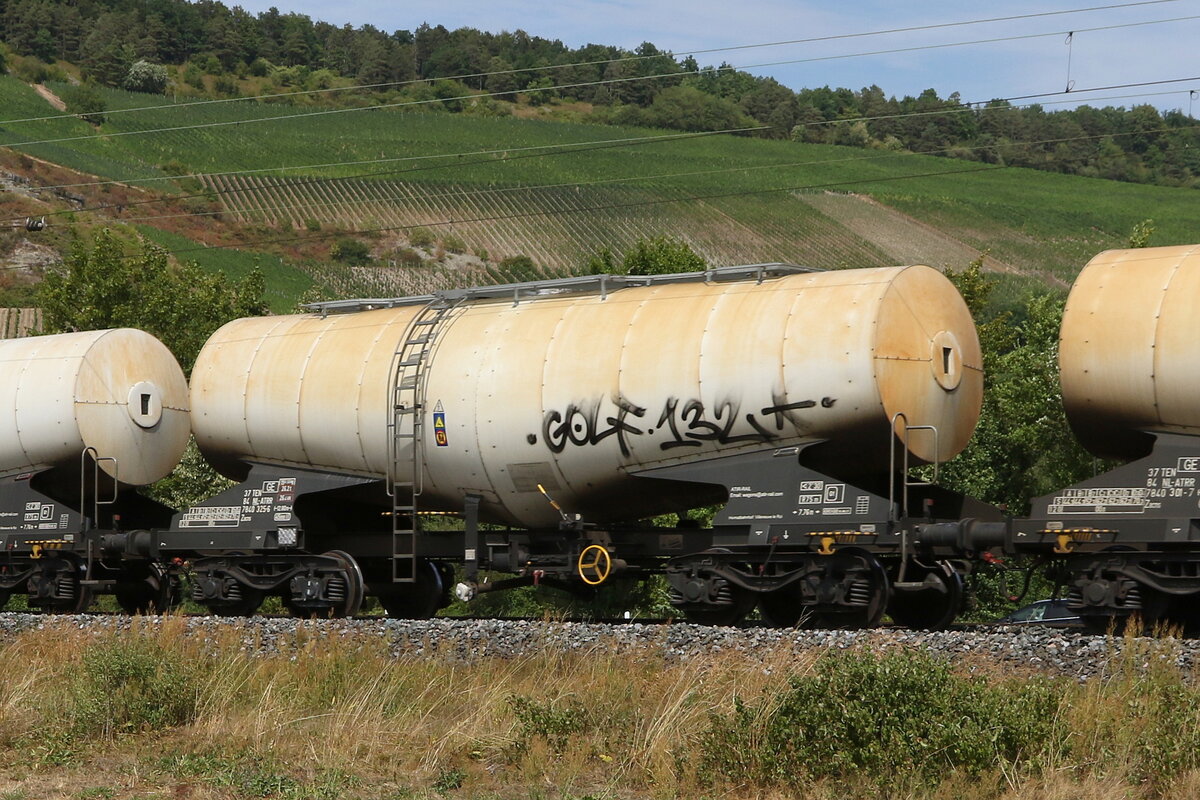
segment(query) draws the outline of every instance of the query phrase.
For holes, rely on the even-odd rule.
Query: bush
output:
[[[167,650],[153,641],[139,637],[128,637],[96,645],[84,652],[82,669],[76,674],[69,696],[72,733],[82,736],[95,734],[110,735],[156,730],[189,723],[197,717],[198,693],[190,671],[180,652]]]
[[[424,263],[424,258],[415,250],[411,248],[400,248],[395,251],[395,257],[399,264],[406,266],[418,266]]]
[[[626,253],[622,262],[622,273],[632,275],[645,275],[668,274],[704,270],[707,265],[703,258],[694,252],[687,243],[675,238],[665,236],[652,239],[639,239],[632,250]]]
[[[27,83],[38,84],[54,80],[66,81],[66,74],[60,67],[47,64],[35,56],[18,57],[14,55],[10,57],[11,70],[14,75]]]
[[[321,224],[317,219],[309,218],[304,221],[305,230],[313,232],[321,231]]]
[[[337,77],[331,70],[324,68],[314,71],[309,75],[305,85],[308,90],[325,90],[332,87]]]
[[[608,274],[622,274],[622,269],[616,262],[612,251],[609,247],[605,246],[590,256],[583,268],[583,274],[591,275]]]
[[[441,245],[446,252],[457,254],[465,253],[467,249],[465,242],[461,238],[449,234],[442,238]]]
[[[166,67],[143,60],[139,60],[131,66],[122,83],[122,88],[129,91],[159,94],[165,94],[168,84],[168,72]]]
[[[701,743],[703,767],[714,774],[739,782],[800,786],[812,780],[854,781],[864,779],[886,785],[934,784],[954,770],[973,775],[1029,757],[1050,741],[1060,694],[1049,680],[994,682],[954,675],[947,664],[925,653],[891,653],[880,655],[846,652],[827,655],[812,673],[793,678],[781,702],[750,706],[738,701],[729,717],[716,716]]]
[[[203,72],[199,66],[194,62],[189,62],[186,66],[183,72],[183,79],[185,83],[201,91],[206,89],[203,78]]]
[[[270,74],[274,67],[271,63],[262,57],[257,57],[248,67],[249,74],[256,77],[264,77]]]
[[[331,257],[335,260],[354,266],[362,266],[370,261],[370,251],[367,243],[348,237],[337,239],[331,249]]]
[[[436,240],[432,232],[425,228],[418,227],[411,230],[408,237],[410,244],[414,247],[428,248],[434,245]]]
[[[106,110],[106,103],[98,88],[93,83],[85,83],[65,91],[63,98],[71,112],[80,116],[85,120],[94,124],[99,125],[105,121],[104,111]]]
[[[215,78],[213,88],[216,93],[228,97],[238,97],[240,93],[236,82],[231,75],[221,75]]]
[[[530,742],[537,738],[544,739],[556,755],[562,754],[572,736],[586,732],[591,726],[587,708],[574,700],[558,704],[527,697],[513,695],[509,697],[509,704],[517,720],[518,736],[512,748],[518,753],[527,750]]]
[[[464,99],[470,96],[470,90],[460,81],[449,79],[442,79],[434,82],[432,86],[432,93],[434,98],[443,101],[437,104],[432,104],[435,109],[439,107],[450,112],[461,112],[465,106]]]
[[[499,264],[499,272],[504,278],[505,282],[525,282],[538,280],[542,277],[539,273],[534,263],[530,257],[523,255],[513,255],[502,260]]]

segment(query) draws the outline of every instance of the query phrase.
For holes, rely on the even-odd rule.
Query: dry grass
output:
[[[0,644],[0,799],[98,797],[230,798],[647,797],[891,797],[1068,800],[1072,798],[1186,798],[1200,794],[1200,696],[1174,668],[1169,644],[1127,645],[1127,658],[1110,677],[1080,686],[1063,682],[1052,739],[1042,751],[982,774],[961,774],[948,767],[939,786],[889,788],[869,774],[779,785],[740,785],[704,769],[700,756],[714,715],[729,715],[737,697],[756,710],[749,748],[767,747],[767,730],[794,676],[813,676],[823,661],[782,651],[761,658],[729,653],[687,662],[665,660],[658,648],[622,655],[601,647],[574,652],[552,651],[506,660],[485,658],[468,664],[450,657],[394,658],[379,639],[319,637],[304,628],[273,657],[253,656],[239,628],[205,637],[185,634],[181,619],[153,625],[136,621],[130,632],[97,634],[52,624]],[[139,698],[157,697],[186,695],[182,716],[160,720],[139,704]],[[104,720],[95,720],[96,686],[110,693]]]

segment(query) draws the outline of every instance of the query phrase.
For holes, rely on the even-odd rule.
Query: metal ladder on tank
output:
[[[390,446],[388,492],[392,499],[392,578],[394,583],[413,583],[417,578],[420,537],[419,500],[423,487],[423,442],[425,391],[424,375],[429,357],[442,325],[460,301],[435,297],[423,307],[407,326],[393,358],[389,384],[392,388],[392,417],[388,431]]]
[[[900,519],[906,519],[910,516],[908,488],[932,486],[937,483],[940,467],[940,438],[938,428],[933,425],[909,425],[906,413],[896,412],[891,419],[891,429],[889,461],[889,474],[894,477],[890,480],[889,501],[889,514],[893,522],[897,521],[896,486],[895,476],[899,475],[902,492],[899,513]],[[912,431],[931,431],[934,438],[934,458],[932,462],[933,472],[928,480],[910,478],[909,441]],[[897,456],[897,440],[904,446],[902,456]],[[903,439],[899,437],[897,429],[898,422],[903,433]]]
[[[891,418],[889,488],[889,518],[891,525],[910,518],[909,488],[932,486],[937,483],[940,466],[940,438],[938,428],[933,425],[909,425],[906,414],[897,411]],[[913,479],[910,475],[909,442],[912,431],[932,431],[934,442],[933,472],[929,480]],[[909,531],[907,527],[900,529],[900,568],[894,585],[898,587],[919,588],[920,584],[910,584],[906,582],[910,554]],[[903,433],[902,445],[904,454],[897,459],[898,422]],[[896,502],[896,480],[899,475],[902,497],[898,508]]]

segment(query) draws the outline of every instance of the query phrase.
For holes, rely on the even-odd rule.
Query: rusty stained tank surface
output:
[[[84,447],[94,447],[99,456],[117,461],[101,460],[100,468],[126,485],[145,485],[166,476],[177,465],[186,446],[190,430],[187,383],[181,369],[169,350],[152,335],[129,328],[0,341],[0,408],[6,409],[0,427],[0,475],[57,466],[67,471],[77,471]]]
[[[1064,405],[1072,428],[1083,445],[1098,455],[1135,459],[1149,452],[1152,440],[1142,432],[1200,432],[1200,245],[1105,251],[1092,259],[1078,275],[1068,298],[1061,327],[1059,363]]]
[[[902,412],[910,425],[936,425],[939,437],[915,430],[908,439],[914,461],[945,460],[964,448],[974,429],[982,398],[981,355],[971,316],[954,287],[936,269],[917,266],[796,274],[756,281],[664,283],[597,294],[559,293],[522,301],[485,299],[460,305],[440,329],[425,373],[423,508],[460,510],[464,494],[479,494],[487,517],[529,526],[553,525],[558,516],[536,489],[541,483],[564,507],[598,520],[640,516],[705,497],[669,484],[630,477],[630,472],[758,449],[815,443],[816,466],[844,471],[887,471],[890,419]],[[354,313],[247,319],[225,325],[206,344],[192,373],[193,428],[203,451],[228,475],[244,473],[238,462],[252,460],[381,476],[388,470],[392,357],[419,305]]]

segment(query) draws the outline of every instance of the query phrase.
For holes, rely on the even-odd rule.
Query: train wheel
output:
[[[166,613],[179,605],[178,583],[160,563],[150,563],[144,574],[129,574],[118,580],[114,592],[119,607],[127,614],[159,614]]]
[[[351,617],[358,613],[361,608],[365,595],[365,584],[360,567],[353,557],[343,551],[335,550],[323,554],[339,561],[343,570],[343,584],[342,599],[333,606],[329,615],[335,617]],[[334,587],[330,586],[329,595],[334,595]]]
[[[962,610],[966,596],[964,583],[961,575],[948,565],[939,562],[937,570],[932,570],[923,577],[930,587],[914,591],[897,591],[893,593],[887,612],[897,624],[910,628],[932,630],[940,630],[950,625]]]
[[[204,604],[210,614],[215,616],[238,617],[248,617],[253,615],[261,605],[265,597],[264,592],[234,583],[227,589],[225,598],[218,602],[208,602]]]
[[[884,567],[870,552],[857,548],[845,548],[830,557],[835,560],[831,567],[831,573],[841,581],[853,575],[845,595],[849,605],[823,606],[817,618],[821,627],[850,628],[869,628],[878,625],[887,609],[891,593],[891,581]]]
[[[759,608],[763,621],[770,627],[795,627],[815,621],[811,606],[807,606],[802,603],[798,584],[793,584],[782,589],[762,594],[759,598]]]
[[[757,599],[753,593],[732,585],[728,587],[732,596],[732,602],[725,604],[715,604],[693,603],[679,606],[688,622],[701,625],[714,626],[733,626],[739,624],[753,609]]]
[[[28,583],[30,605],[37,606],[54,613],[81,613],[91,606],[94,596],[91,587],[81,584],[82,566],[74,558],[69,556],[45,561],[37,572],[30,576]]]
[[[411,583],[391,584],[378,594],[378,598],[389,617],[408,619],[426,619],[431,617],[445,604],[446,584],[441,571],[434,562],[422,561],[416,572],[416,580]]]
[[[264,593],[257,590],[241,587],[241,596],[236,602],[217,608],[209,607],[210,612],[214,614],[233,617],[249,617],[256,613],[265,598]]]

